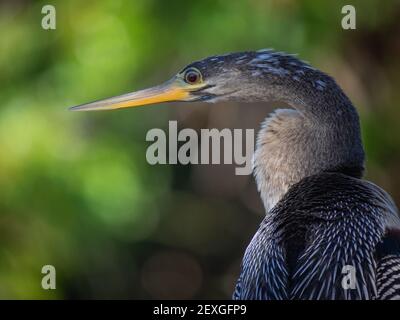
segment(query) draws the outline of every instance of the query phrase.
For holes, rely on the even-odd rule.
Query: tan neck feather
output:
[[[289,187],[319,170],[318,166],[313,169],[311,164],[307,164],[307,160],[304,155],[313,150],[303,150],[309,144],[300,142],[307,142],[311,137],[311,128],[306,119],[297,110],[284,109],[280,109],[271,114],[263,123],[257,139],[257,147],[254,155],[253,166],[253,170],[259,191],[265,207],[266,211],[270,211],[289,189]]]

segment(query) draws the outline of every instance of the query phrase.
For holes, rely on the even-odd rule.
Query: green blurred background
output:
[[[275,105],[201,104],[173,104],[99,113],[73,113],[66,110],[70,106],[138,89],[164,81],[191,61],[215,54],[270,47],[293,53],[334,76],[361,112],[363,135],[368,158],[367,178],[387,189],[400,204],[400,58],[400,1],[350,1],[357,9],[357,30],[343,30],[341,8],[349,1],[269,1],[259,0],[237,1],[158,1],[154,0],[54,1],[19,1],[0,1],[0,298],[34,299],[49,298],[230,298],[242,256],[264,213],[252,176],[236,176],[232,165],[152,166],[146,163],[145,152],[150,143],[145,141],[146,132],[155,127],[167,129],[169,120],[177,120],[180,128],[257,128]],[[57,12],[57,29],[46,31],[41,28],[41,7],[46,4],[55,5]],[[57,272],[57,290],[41,289],[41,267],[47,264],[55,265]]]

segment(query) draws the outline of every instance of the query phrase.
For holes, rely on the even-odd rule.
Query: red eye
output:
[[[195,84],[200,82],[201,80],[201,76],[200,72],[194,69],[189,69],[185,74],[184,78],[187,83],[191,84]]]

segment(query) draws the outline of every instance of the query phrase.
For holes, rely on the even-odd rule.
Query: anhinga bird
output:
[[[195,101],[214,102],[228,100],[247,102],[283,101],[292,109],[278,109],[266,119],[258,136],[253,165],[254,175],[267,213],[244,255],[241,272],[233,297],[239,299],[400,299],[400,221],[397,208],[387,193],[372,183],[362,179],[364,167],[364,153],[360,132],[359,118],[356,110],[349,99],[331,77],[290,55],[266,49],[253,52],[243,52],[211,57],[190,64],[165,84],[148,89],[71,108],[75,110],[104,110],[138,106],[169,101]],[[353,285],[347,288],[343,282],[347,269],[352,267]]]

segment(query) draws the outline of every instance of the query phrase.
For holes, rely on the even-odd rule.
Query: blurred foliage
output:
[[[125,111],[98,113],[74,113],[66,111],[69,106],[137,89],[165,80],[189,62],[213,54],[270,47],[280,50],[299,53],[301,58],[334,75],[361,111],[364,138],[368,155],[368,178],[382,185],[400,202],[400,108],[400,70],[398,57],[400,53],[400,7],[398,1],[351,1],[357,11],[357,31],[341,30],[341,9],[346,1],[266,1],[262,0],[218,1],[105,0],[101,1],[0,1],[0,298],[228,298],[233,287],[243,252],[262,217],[263,211],[251,177],[245,180],[231,176],[235,173],[221,166],[206,174],[196,172],[194,168],[181,166],[149,166],[145,160],[146,132],[153,127],[167,128],[169,120],[187,118],[186,126],[208,126],[213,113],[220,107],[162,105]],[[57,30],[44,31],[41,27],[41,7],[52,3],[57,9]],[[41,267],[48,263],[57,268],[57,290],[41,290]],[[251,124],[256,129],[269,109]],[[188,116],[182,113],[183,107],[190,111]],[[219,179],[214,181],[216,169]]]

